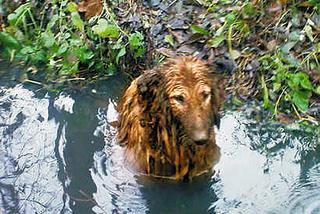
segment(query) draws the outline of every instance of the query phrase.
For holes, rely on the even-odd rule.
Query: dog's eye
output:
[[[210,95],[210,92],[208,91],[204,91],[202,94],[204,100],[208,99]]]
[[[183,95],[176,95],[172,97],[174,98],[173,99],[182,104],[184,103],[185,99]]]

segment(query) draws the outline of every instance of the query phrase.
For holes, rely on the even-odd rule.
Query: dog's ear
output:
[[[144,111],[147,111],[155,107],[155,106],[158,102],[162,101],[158,99],[163,99],[164,85],[162,76],[158,70],[149,70],[151,71],[147,71],[142,75],[141,75],[137,81],[137,88],[139,96],[139,104],[143,106]],[[161,104],[160,102],[159,105]]]
[[[214,73],[230,75],[234,74],[237,68],[237,64],[234,60],[229,57],[226,56],[222,58],[218,58],[214,60],[212,64],[213,70]]]
[[[219,130],[220,128],[221,117],[219,113],[218,113],[214,115],[214,122],[213,120],[214,124],[215,125],[216,125]]]
[[[220,127],[220,119],[221,117],[219,112],[223,102],[223,90],[219,84],[218,78],[213,78],[211,92],[212,90],[212,98],[211,103],[212,101],[213,117],[213,122],[219,129]]]

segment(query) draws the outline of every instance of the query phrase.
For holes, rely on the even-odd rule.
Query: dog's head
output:
[[[210,70],[206,62],[192,57],[181,57],[174,59],[170,59],[157,69],[145,75],[138,83],[138,87],[140,94],[141,103],[145,103],[145,111],[157,111],[165,117],[173,117],[172,121],[176,120],[180,123],[184,130],[185,135],[199,145],[209,142],[210,134],[214,124],[219,126],[219,118],[218,111],[220,107],[220,99],[218,91],[217,83],[214,77],[209,76]]]

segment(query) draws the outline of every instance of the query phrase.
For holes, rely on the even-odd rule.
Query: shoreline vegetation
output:
[[[0,0],[0,38],[1,58],[27,66],[27,75],[26,82],[43,85],[58,84],[62,85],[68,82],[91,82],[124,72],[136,78],[142,71],[160,63],[167,57],[179,55],[195,55],[213,64],[218,59],[235,62],[237,67],[234,71],[223,74],[227,87],[228,101],[236,108],[240,108],[250,101],[254,101],[268,116],[285,124],[296,122],[312,124],[319,134],[320,110],[320,4],[317,0],[301,1],[279,0],[267,1],[261,0],[241,1],[219,0],[193,0],[177,1],[153,0],[107,1],[95,0],[73,1],[69,0],[43,1],[14,1]]]

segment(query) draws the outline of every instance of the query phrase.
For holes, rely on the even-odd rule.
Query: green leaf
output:
[[[50,19],[49,23],[47,25],[47,30],[51,30],[51,29],[58,21],[59,17],[56,13],[56,15],[53,15]]]
[[[70,12],[77,12],[77,4],[74,2],[69,2],[67,5],[67,10]]]
[[[237,13],[233,12],[228,14],[225,16],[226,21],[229,25],[234,23],[236,19],[236,14]]]
[[[198,33],[204,35],[209,35],[209,31],[208,31],[205,29],[196,25],[191,25],[191,29],[194,33]]]
[[[86,47],[87,46],[83,46],[74,50],[75,55],[79,58],[80,62],[85,62],[90,59],[94,56],[93,52]]]
[[[300,37],[300,32],[296,31],[291,32],[289,35],[289,39],[288,37],[289,41],[295,42],[299,41]]]
[[[27,3],[20,5],[15,11],[7,16],[8,21],[10,24],[11,25],[16,25],[20,24],[20,23],[25,17],[26,12],[31,9],[31,3]]]
[[[65,52],[67,51],[69,47],[68,43],[64,42],[65,43],[62,43],[59,47],[57,54],[60,55],[65,54],[63,53],[67,53]]]
[[[219,47],[220,44],[225,40],[225,36],[223,35],[219,35],[221,36],[217,36],[210,40],[209,43],[211,46],[211,47],[215,48]]]
[[[281,49],[284,53],[288,54],[292,48],[296,45],[297,42],[295,41],[289,41],[291,42],[287,42],[283,47],[282,45]]]
[[[114,64],[110,63],[107,68],[107,71],[108,75],[114,75],[114,74],[116,71],[116,66]]]
[[[244,16],[251,17],[249,16],[254,16],[256,13],[255,7],[254,7],[253,3],[249,2],[246,4],[244,5],[246,6],[244,6],[242,11]]]
[[[302,79],[300,83],[303,88],[309,90],[313,90],[313,88],[312,84],[309,79],[309,77],[305,74],[306,77]]]
[[[41,33],[41,37],[43,44],[46,48],[48,48],[52,47],[55,43],[55,39],[53,33],[49,31],[46,31]]]
[[[233,96],[232,99],[232,103],[237,106],[243,106],[243,101],[242,101],[238,98],[236,97],[238,96]]]
[[[288,76],[288,84],[291,89],[295,90],[299,90],[301,88],[309,90],[313,90],[313,88],[312,84],[309,79],[309,77],[306,73],[300,72],[292,74],[290,74]]]
[[[137,33],[134,33],[130,35],[129,36],[129,44],[132,49],[135,49],[144,44],[143,41],[143,35],[139,32],[135,32]]]
[[[128,41],[129,39],[129,45],[130,49],[133,53],[134,58],[136,59],[144,54],[144,48],[143,35],[139,32],[137,32],[130,35]]]
[[[273,84],[273,90],[274,92],[278,91],[281,87],[282,86],[281,83],[277,82],[276,82],[274,83]]]
[[[171,44],[169,45],[174,46],[174,41],[172,35],[166,35],[164,39],[165,42]]]
[[[12,49],[19,49],[21,46],[19,42],[12,36],[9,34],[5,32],[0,32],[0,44],[1,44],[5,47]]]
[[[119,38],[116,43],[112,46],[112,50],[113,49],[115,50],[120,49],[124,46],[125,46],[122,42],[122,38]]]
[[[299,91],[297,90],[299,90],[300,80],[299,76],[297,74],[293,73],[289,73],[288,75],[287,73],[287,79],[288,77],[287,82],[288,86],[293,90]]]
[[[293,91],[292,101],[298,108],[304,112],[308,109],[309,103],[309,97],[311,96],[311,92],[305,91]]]
[[[118,38],[120,34],[120,31],[118,27],[114,25],[107,23],[109,22],[105,19],[99,19],[97,25],[93,26],[92,28],[93,32],[103,38]]]
[[[314,41],[312,27],[310,25],[306,25],[304,28],[304,30],[310,41],[313,42]]]
[[[224,33],[225,27],[227,25],[222,25],[222,26],[218,28],[218,29],[215,33],[216,38],[218,36],[223,36],[223,31]]]
[[[42,50],[40,50],[36,52],[32,55],[31,60],[31,61],[35,63],[44,62],[47,60],[46,55],[46,53]]]
[[[26,55],[34,53],[34,49],[30,46],[25,46],[27,47],[22,48],[20,52],[22,55]]]
[[[119,59],[126,54],[126,50],[125,46],[123,46],[118,53],[116,57],[116,63],[118,64],[119,63]]]
[[[78,12],[72,12],[71,14],[71,18],[73,25],[77,28],[82,32],[84,31],[84,24]]]
[[[320,95],[320,84],[319,87],[318,85],[314,91],[316,94]]]

